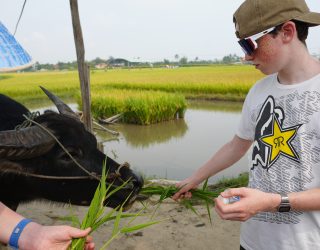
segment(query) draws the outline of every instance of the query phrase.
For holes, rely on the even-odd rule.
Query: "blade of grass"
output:
[[[107,177],[106,170],[105,172],[106,167],[105,162],[102,171],[102,175],[100,181],[90,205],[88,210],[81,224],[81,228],[91,227],[91,232],[95,231],[99,227],[103,224],[108,221],[114,220],[113,230],[111,236],[101,249],[105,249],[108,245],[122,233],[128,231],[133,231],[147,227],[160,222],[151,221],[151,222],[135,225],[133,228],[128,226],[147,208],[145,207],[135,214],[123,214],[123,207],[131,197],[132,193],[130,193],[120,207],[113,209],[105,215],[104,210],[104,204],[108,198],[110,198],[112,195],[126,186],[130,180],[125,181],[122,185],[111,190],[111,186],[114,187],[112,183],[107,186],[105,185]],[[84,248],[85,244],[85,238],[79,239],[72,239],[71,250],[79,250]],[[120,228],[120,220],[123,218],[131,218],[126,227]],[[119,208],[119,212],[115,210]],[[118,214],[114,215],[115,211],[117,213]],[[163,199],[166,198],[164,194]]]
[[[118,212],[118,213],[114,222],[114,228],[113,226],[112,236],[116,235],[120,231],[119,229],[120,225],[120,221],[122,213],[122,208],[123,210],[122,206],[119,211]]]
[[[152,225],[157,224],[165,220],[160,220],[158,221],[153,221],[141,224],[140,224],[133,226],[129,227],[125,227],[120,230],[122,234],[123,233],[128,233],[142,229],[148,227]]]

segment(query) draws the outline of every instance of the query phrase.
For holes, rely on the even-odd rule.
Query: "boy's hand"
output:
[[[26,226],[25,230],[23,231],[19,240],[19,249],[26,250],[30,249],[35,250],[39,249],[54,250],[62,250],[67,249],[70,245],[73,238],[77,238],[86,237],[86,241],[85,250],[94,250],[95,247],[92,238],[89,234],[91,229],[81,230],[73,227],[67,226],[43,226],[33,222]]]
[[[192,196],[191,192],[189,192],[189,190],[197,188],[198,184],[192,179],[190,178],[188,178],[176,184],[176,187],[179,188],[180,188],[180,190],[172,196],[172,199],[177,201],[177,200],[185,198],[191,198]]]
[[[215,199],[215,209],[218,214],[221,218],[226,220],[245,221],[247,220],[259,212],[265,211],[274,212],[280,203],[280,195],[278,194],[266,193],[256,189],[248,188],[233,188],[221,193],[221,197],[228,198],[234,196],[240,196],[240,200],[231,204],[224,204],[222,199]]]

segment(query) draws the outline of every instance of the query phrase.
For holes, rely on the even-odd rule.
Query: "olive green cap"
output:
[[[312,26],[320,25],[320,13],[310,12],[305,0],[245,0],[242,4],[236,11],[233,16],[233,20],[235,24],[237,37],[241,39],[251,36],[290,20],[296,20],[301,21],[307,23]]]

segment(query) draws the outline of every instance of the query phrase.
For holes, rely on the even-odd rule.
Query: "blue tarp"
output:
[[[22,47],[10,33],[4,25],[0,21],[0,72],[20,70],[27,67],[31,66],[32,62],[32,58],[30,56]]]

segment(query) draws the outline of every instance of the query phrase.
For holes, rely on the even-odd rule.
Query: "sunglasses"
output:
[[[246,55],[252,55],[253,51],[258,48],[257,42],[256,41],[263,36],[273,31],[276,27],[273,27],[266,30],[254,35],[247,38],[242,39],[238,41],[243,51]]]

